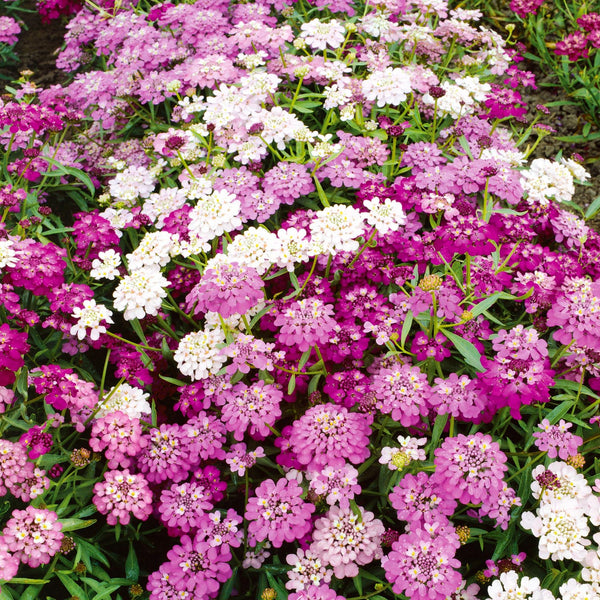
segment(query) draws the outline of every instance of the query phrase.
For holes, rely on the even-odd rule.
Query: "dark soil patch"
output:
[[[57,51],[62,47],[65,31],[64,24],[59,20],[55,20],[47,24],[42,23],[36,8],[35,0],[26,0],[22,5],[28,12],[13,13],[13,17],[25,22],[15,50],[19,60],[17,64],[0,65],[0,74],[2,87],[12,80],[17,79],[23,70],[31,70],[34,74],[31,79],[40,87],[46,87],[64,82],[66,78],[65,74],[58,70],[55,63]]]

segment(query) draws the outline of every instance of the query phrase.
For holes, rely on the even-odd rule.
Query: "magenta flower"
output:
[[[449,497],[454,498],[465,504],[471,503],[476,504],[487,502],[489,498],[500,493],[504,486],[503,477],[507,469],[506,463],[507,459],[497,443],[492,441],[492,437],[478,432],[470,436],[459,435],[451,438],[446,438],[439,448],[434,451],[435,457],[434,461],[436,469],[431,478],[431,482],[436,484],[447,493]]]
[[[212,513],[206,513],[199,518],[198,523],[198,531],[195,538],[199,539],[206,540],[210,546],[218,546],[224,544],[233,547],[239,547],[243,541],[244,532],[238,527],[243,523],[243,518],[233,509],[228,509],[225,516],[219,510]]]
[[[365,565],[382,556],[381,543],[381,537],[385,531],[383,524],[380,520],[374,518],[374,514],[358,507],[359,514],[355,514],[351,508],[342,508],[333,506],[324,517],[317,519],[313,535],[313,542],[310,547],[310,551],[322,561],[324,565],[333,567],[334,575],[339,579],[346,577],[357,577],[359,570],[359,566]]]
[[[310,481],[309,487],[316,494],[323,497],[330,506],[337,504],[342,508],[349,508],[349,501],[353,499],[355,495],[361,493],[361,486],[357,484],[358,471],[350,465],[346,464],[340,468],[336,468],[329,466],[324,467],[321,471],[315,472],[310,471],[307,475]]]
[[[258,273],[253,267],[240,265],[235,262],[224,262],[210,267],[205,270],[200,281],[186,297],[186,308],[189,312],[193,308],[194,314],[211,311],[218,312],[222,317],[227,318],[237,313],[242,315],[246,313],[264,299],[263,282]]]
[[[4,496],[8,491],[22,482],[22,474],[25,468],[27,461],[27,453],[26,448],[21,444],[8,441],[10,440],[0,439],[0,496]]]
[[[287,589],[291,590],[302,591],[322,583],[328,584],[334,572],[330,569],[326,569],[319,558],[312,551],[299,548],[296,553],[287,555],[286,560],[288,564],[293,568],[287,572],[288,580],[285,585]]]
[[[410,427],[419,423],[421,419],[421,414],[426,412],[431,391],[426,375],[416,366],[398,363],[391,366],[381,368],[374,374],[371,384],[371,389],[378,400],[378,406],[383,414],[390,414],[393,419],[406,427]]]
[[[121,471],[115,470],[104,472],[104,480],[95,484],[93,502],[100,513],[107,515],[107,523],[114,526],[118,522],[125,525],[130,522],[131,514],[143,521],[147,520],[152,512],[152,493],[149,488],[146,478],[140,474],[131,474],[127,468]]]
[[[370,454],[368,447],[372,417],[366,414],[350,413],[347,408],[330,403],[310,407],[304,415],[294,422],[289,437],[289,443],[291,448],[296,454],[298,461],[309,468],[314,469],[327,465],[335,467],[342,467],[346,459],[354,464],[362,463]]]
[[[168,479],[174,482],[179,482],[185,479],[191,468],[194,459],[191,455],[191,444],[182,426],[175,424],[163,424],[158,428],[151,429],[147,435],[148,443],[138,457],[137,464],[140,471],[145,474],[149,482],[160,483]]]
[[[89,442],[90,448],[96,452],[104,452],[108,467],[112,469],[129,467],[134,459],[148,443],[147,438],[142,436],[142,431],[139,419],[132,418],[120,411],[114,411],[103,417],[95,419],[93,423],[91,437]]]
[[[30,348],[27,342],[28,335],[11,329],[8,324],[5,323],[0,326],[0,385],[6,386],[12,384],[15,380],[15,374],[24,364],[24,356]]]
[[[20,562],[19,559],[10,553],[8,545],[3,536],[0,536],[0,580],[7,581],[11,580],[17,574]]]
[[[422,471],[415,475],[407,473],[393,489],[389,496],[390,503],[397,511],[398,519],[422,527],[426,519],[434,514],[449,517],[455,512],[457,502],[450,496],[446,494],[431,481],[431,477]]]
[[[392,551],[381,561],[388,581],[393,584],[392,589],[395,594],[403,594],[412,600],[444,600],[452,595],[458,588],[462,580],[460,573],[456,570],[460,566],[460,562],[454,558],[456,550],[460,544],[456,535],[452,530],[443,535],[433,535],[422,528],[414,528],[408,533],[400,536],[398,540],[392,544]]]
[[[169,488],[162,491],[158,508],[161,521],[170,529],[185,533],[199,528],[201,518],[205,513],[213,508],[209,491],[203,485],[196,482],[191,483],[173,484]]]
[[[312,585],[301,591],[292,593],[288,596],[288,600],[346,600],[345,597],[339,595],[326,584],[324,583],[318,585]]]
[[[182,597],[187,598],[182,592],[189,592],[194,600],[204,600],[217,597],[221,584],[231,578],[232,570],[228,563],[231,559],[231,554],[228,546],[210,546],[207,542],[196,537],[192,540],[189,536],[185,535],[180,540],[181,544],[173,547],[167,554],[168,562],[163,564],[159,570],[168,573],[168,582],[180,593],[172,598]],[[161,599],[169,596],[157,595],[151,595],[151,598]]]
[[[59,551],[63,535],[61,531],[62,525],[54,511],[28,506],[23,510],[14,510],[11,517],[6,524],[2,532],[6,548],[22,563],[34,568],[48,563],[53,556]]]
[[[283,394],[279,388],[260,380],[249,386],[242,382],[238,383],[230,390],[226,391],[219,395],[218,404],[224,403],[221,418],[228,431],[233,432],[234,438],[238,441],[243,440],[246,430],[254,439],[264,439],[272,433],[270,429],[281,415],[280,403],[283,398]]]
[[[34,460],[47,453],[53,445],[53,439],[51,434],[44,431],[44,427],[38,426],[34,426],[20,436],[19,441],[24,446],[29,449],[28,454],[29,459]]]
[[[276,315],[274,325],[280,327],[277,337],[278,341],[286,346],[297,347],[301,352],[305,352],[312,346],[327,343],[336,326],[336,322],[333,318],[333,306],[329,304],[324,304],[320,299],[313,297],[293,302],[286,306]]]
[[[572,427],[573,423],[568,423],[561,419],[558,425],[551,425],[548,419],[543,419],[538,426],[542,431],[533,433],[533,437],[536,438],[535,445],[539,450],[548,452],[548,457],[553,458],[559,456],[562,460],[566,460],[570,456],[577,455],[579,446],[584,442],[582,438],[568,431]]]
[[[270,479],[263,481],[255,491],[255,496],[249,499],[246,509],[245,518],[250,521],[248,528],[249,533],[258,543],[268,539],[277,549],[285,542],[291,542],[306,535],[312,529],[311,516],[315,509],[314,505],[302,501],[303,490],[296,481],[282,478],[275,482]]]

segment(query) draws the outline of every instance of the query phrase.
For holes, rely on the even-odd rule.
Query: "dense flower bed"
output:
[[[0,599],[93,598],[319,600],[597,598],[600,594],[600,482],[596,459],[600,378],[600,235],[585,223],[599,208],[579,209],[572,198],[590,177],[576,156],[530,159],[546,128],[543,106],[529,123],[521,90],[536,83],[501,37],[478,23],[482,13],[427,0],[359,3],[278,0],[244,4],[201,0],[195,3],[83,8],[72,18],[58,64],[74,75],[70,84],[40,90],[24,75],[13,97],[1,100],[2,183],[0,373],[0,492],[6,501],[0,513]]]

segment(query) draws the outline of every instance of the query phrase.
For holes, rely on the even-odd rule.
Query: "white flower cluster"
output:
[[[107,279],[112,280],[120,274],[118,268],[121,264],[121,257],[113,248],[108,250],[99,252],[98,257],[92,261],[92,269],[90,272],[90,276],[94,279]]]
[[[445,91],[445,95],[437,100],[437,105],[438,111],[442,114],[448,114],[457,119],[461,117],[472,113],[477,103],[484,101],[491,90],[490,84],[482,83],[478,78],[470,76],[458,78],[453,82],[445,81],[440,85]],[[428,93],[423,96],[424,103],[433,105],[436,100]]]
[[[106,332],[106,328],[102,323],[112,324],[112,312],[105,306],[96,304],[96,300],[91,299],[83,301],[83,307],[75,307],[72,313],[72,317],[78,320],[72,327],[70,331],[71,335],[77,335],[79,340],[83,340],[88,334],[87,330],[90,329],[89,336],[91,340],[95,341],[99,339],[100,334]]]
[[[551,197],[559,202],[570,201],[575,193],[574,178],[571,169],[565,164],[543,158],[539,158],[532,161],[529,169],[523,171],[520,183],[523,189],[527,194],[527,200],[529,204],[539,203],[543,206],[547,206]]]
[[[171,255],[174,245],[172,234],[165,231],[156,231],[146,233],[135,250],[126,257],[129,270],[133,272],[146,267],[151,267],[158,268],[166,266],[171,259]]]
[[[139,388],[130,385],[126,383],[122,383],[112,388],[98,404],[99,408],[95,416],[97,418],[102,418],[113,412],[119,411],[124,413],[133,419],[140,419],[145,415],[151,415],[151,407],[148,401],[149,395]]]
[[[219,327],[191,333],[182,338],[175,353],[174,358],[181,373],[196,381],[206,378],[217,373],[228,358],[220,352],[225,342],[225,335]]]
[[[115,310],[124,311],[123,316],[125,320],[141,319],[147,315],[156,315],[161,307],[162,300],[167,294],[168,281],[156,267],[144,267],[123,278],[118,285],[113,294]]]
[[[358,250],[359,246],[358,237],[363,235],[365,227],[362,214],[355,207],[343,205],[328,206],[318,213],[310,224],[313,246],[319,249],[319,253],[335,255],[339,252],[348,251],[352,252]]]
[[[316,50],[325,50],[327,46],[333,49],[339,48],[345,40],[345,30],[344,26],[340,21],[333,19],[327,22],[314,19],[307,23],[303,23],[301,27],[300,39],[304,40],[305,43]]]
[[[164,227],[164,219],[172,212],[180,208],[185,204],[187,195],[184,189],[172,187],[174,188],[161,188],[158,193],[152,193],[144,203],[141,212],[152,220],[157,229]]]
[[[401,226],[406,224],[406,216],[400,203],[388,198],[382,203],[378,197],[373,198],[364,202],[365,207],[369,209],[369,213],[367,213],[366,218],[367,223],[377,229],[379,233],[385,234],[391,231],[397,231]]]
[[[376,71],[370,74],[362,83],[362,92],[367,100],[376,101],[378,107],[383,107],[387,105],[397,106],[406,99],[408,94],[412,92],[411,78],[409,73],[406,69],[389,67],[382,71]]]
[[[586,547],[592,542],[586,537],[590,533],[589,520],[595,525],[600,525],[600,499],[595,495],[583,476],[572,467],[561,461],[555,461],[547,468],[541,464],[532,471],[533,481],[531,487],[534,497],[540,500],[540,505],[535,514],[531,512],[523,512],[521,519],[522,528],[531,530],[534,535],[539,538],[539,556],[543,559],[561,560],[568,559],[582,561],[586,555]],[[538,480],[538,476],[553,479],[553,484],[542,485]]]
[[[515,571],[508,571],[501,574],[488,588],[488,600],[555,600],[551,591],[541,587],[539,579],[535,577],[531,578],[526,576],[519,578],[519,574]],[[591,583],[582,583],[572,578],[560,585],[558,599],[563,600],[600,600],[597,582]],[[582,572],[583,579],[592,580],[584,574],[586,568]],[[594,563],[593,556],[588,561]],[[588,553],[594,555],[597,559],[597,553]]]
[[[147,169],[141,166],[132,166],[127,168],[109,181],[109,192],[112,197],[129,207],[134,206],[138,198],[148,198],[153,191],[156,183],[154,175]]]
[[[0,241],[0,269],[6,267],[12,267],[16,266],[18,253],[13,247],[15,243],[9,239],[5,239]]]

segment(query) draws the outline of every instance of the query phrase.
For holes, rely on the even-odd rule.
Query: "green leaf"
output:
[[[88,600],[88,597],[86,593],[72,578],[65,574],[60,572],[56,572],[56,574],[64,586],[71,596],[75,596],[81,600]]]
[[[446,330],[442,330],[442,332],[452,343],[468,364],[478,371],[483,373],[485,370],[481,363],[481,355],[472,343],[457,335]]]
[[[119,589],[120,585],[116,584],[118,585],[110,585],[107,587],[102,591],[93,596],[91,600],[101,600],[104,598],[110,597],[111,594],[118,589]]]
[[[404,347],[407,338],[413,323],[414,319],[413,314],[411,310],[409,310],[406,315],[402,328],[400,342],[401,346]]]
[[[140,571],[138,562],[136,554],[134,550],[132,542],[130,540],[129,545],[129,551],[126,559],[125,566],[125,572],[127,579],[132,579],[135,583],[138,580]]]
[[[292,394],[295,388],[296,380],[296,375],[292,374],[288,383],[287,394],[290,395]]]
[[[10,584],[23,584],[28,585],[26,584],[37,585],[44,585],[49,582],[49,580],[41,579],[27,578],[23,578],[15,577],[10,580]]]
[[[48,177],[54,177],[66,175],[70,175],[84,184],[93,197],[95,193],[95,187],[92,181],[88,175],[79,169],[65,166],[56,160],[49,157],[44,156],[44,160],[57,168],[55,170],[51,170],[46,173],[41,174]]]
[[[592,218],[599,210],[600,212],[600,196],[598,196],[589,206],[586,210],[585,213],[585,218],[588,219]],[[600,52],[598,54],[600,57]]]
[[[86,552],[88,556],[90,556],[94,558],[103,564],[107,567],[109,567],[110,563],[103,553],[94,545],[80,538],[76,538],[76,545],[82,549],[82,553]]]
[[[463,134],[458,140],[462,148],[470,159],[473,160],[473,156],[472,156],[469,144],[465,136]]]
[[[221,586],[221,588],[219,596],[219,600],[228,600],[231,596],[234,586],[238,578],[237,577],[238,567],[234,567],[231,578]]]
[[[167,382],[177,386],[185,386],[189,384],[187,382],[178,379],[162,375],[159,375],[160,378]]]
[[[0,589],[0,600],[14,600],[14,599],[9,589],[4,586],[4,587]]]
[[[41,591],[41,587],[37,585],[32,585],[27,587],[18,600],[37,600]],[[11,580],[11,582],[13,581],[15,580]]]
[[[281,582],[277,579],[268,571],[266,572],[269,585],[276,591],[277,595],[277,600],[288,600],[288,591]]]
[[[86,520],[75,518],[69,518],[61,520],[62,526],[62,532],[74,531],[80,529],[86,528],[97,522],[96,519],[92,519]]]
[[[358,594],[361,596],[363,595],[363,590],[362,579],[360,573],[355,577],[353,578],[353,582]]]
[[[443,414],[438,414],[435,421],[432,434],[430,450],[429,454],[430,456],[430,460],[433,460],[434,452],[437,446],[439,440],[449,418],[449,413]]]

